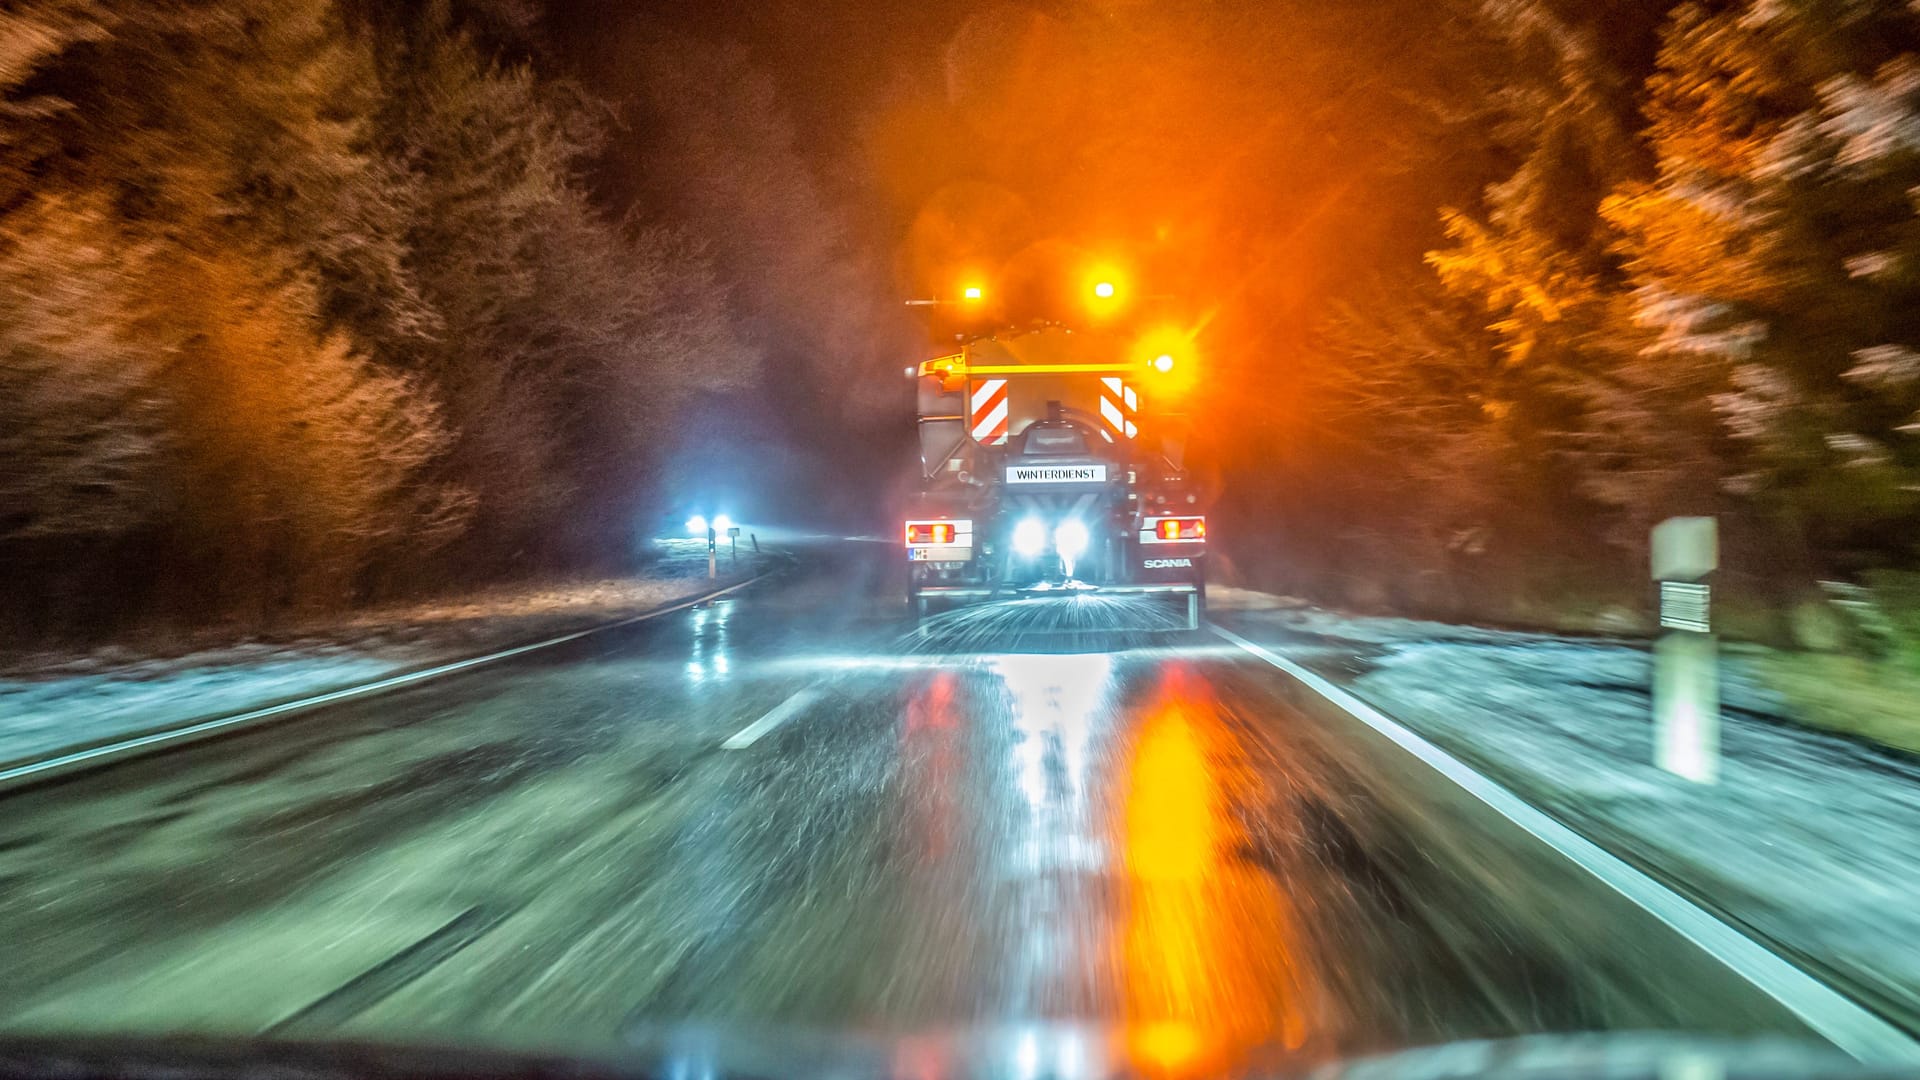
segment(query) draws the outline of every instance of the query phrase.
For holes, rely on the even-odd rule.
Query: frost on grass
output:
[[[1562,638],[1304,610],[1247,612],[1234,618],[1234,628],[1278,647],[1350,688],[1578,830],[1658,873],[1789,951],[1808,957],[1909,1020],[1920,1015],[1920,850],[1920,764],[1915,759],[1794,723],[1782,701],[1759,681],[1744,653],[1722,651],[1723,779],[1713,787],[1687,783],[1654,768],[1649,691],[1651,659],[1643,643]]]

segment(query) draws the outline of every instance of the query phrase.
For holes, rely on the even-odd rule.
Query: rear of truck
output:
[[[1187,418],[1158,406],[1181,359],[1165,352],[1147,356],[1115,337],[1048,327],[972,341],[959,353],[925,362],[916,369],[922,485],[901,526],[908,565],[907,599],[917,615],[937,607],[1033,596],[1066,599],[1093,593],[1164,597],[1197,630],[1204,606],[1207,528],[1199,493],[1184,467]]]

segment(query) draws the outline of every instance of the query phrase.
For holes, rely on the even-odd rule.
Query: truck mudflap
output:
[[[913,591],[914,616],[925,618],[932,600],[948,600],[966,603],[1015,600],[1044,602],[1053,601],[1065,602],[1084,595],[1108,596],[1157,595],[1184,601],[1185,630],[1196,631],[1201,628],[1205,601],[1205,585],[1193,582],[1101,585],[1087,588],[1021,589],[980,585],[920,586]],[[1069,629],[1056,632],[1079,633],[1084,629]]]

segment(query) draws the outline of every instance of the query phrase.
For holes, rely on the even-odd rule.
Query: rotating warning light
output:
[[[984,295],[984,291],[982,287],[977,285],[970,285],[963,288],[963,298],[969,301],[977,301],[983,299]]]
[[[1132,343],[1127,359],[1152,388],[1158,400],[1165,402],[1178,400],[1197,385],[1198,377],[1205,367],[1205,357],[1196,340],[1197,331],[1173,325],[1163,325],[1147,329]]]
[[[1093,292],[1096,297],[1102,299],[1112,299],[1116,293],[1116,286],[1110,281],[1103,280],[1093,285]]]

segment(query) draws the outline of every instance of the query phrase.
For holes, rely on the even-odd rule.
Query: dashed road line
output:
[[[822,692],[815,688],[805,688],[790,695],[787,699],[752,723],[724,741],[721,745],[722,749],[735,750],[748,747],[765,735],[802,712],[822,696]]]

